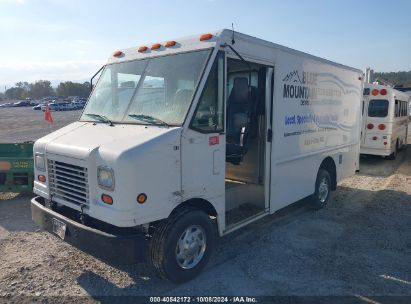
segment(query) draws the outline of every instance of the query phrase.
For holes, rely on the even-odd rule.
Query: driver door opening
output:
[[[267,114],[268,97],[267,92],[271,86],[267,84],[268,71],[272,69],[260,64],[249,62],[247,66],[243,61],[227,57],[227,75],[226,90],[227,94],[226,115],[226,163],[225,186],[225,210],[226,229],[242,224],[252,218],[265,214],[268,210],[268,205],[265,193],[266,176],[265,171],[266,166]]]

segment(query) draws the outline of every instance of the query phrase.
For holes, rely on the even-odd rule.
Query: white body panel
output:
[[[83,210],[86,214],[111,224],[121,227],[129,227],[155,220],[169,214],[181,201],[180,160],[180,151],[173,147],[179,147],[181,128],[170,129],[154,126],[129,125],[112,127],[106,124],[98,124],[79,122],[75,122],[37,141],[34,147],[34,152],[42,151],[47,155],[47,159],[85,167],[89,173],[89,207]],[[115,180],[116,188],[114,192],[109,192],[97,186],[96,173],[98,165],[111,166],[116,172]],[[45,186],[39,187],[35,185],[34,192],[49,199],[48,178]],[[102,193],[109,193],[115,202],[111,207],[101,202]],[[139,193],[149,193],[146,204],[138,204],[136,198]],[[65,204],[72,208],[80,210],[80,206],[64,201],[56,201]],[[157,208],[151,208],[153,203]]]
[[[76,122],[37,141],[33,152],[44,153],[48,159],[87,168],[89,187],[89,206],[83,211],[91,216],[116,226],[126,227],[140,225],[167,218],[175,207],[181,203],[194,199],[200,199],[211,203],[216,211],[220,234],[225,234],[225,160],[226,146],[225,133],[200,133],[191,129],[189,125],[199,99],[216,52],[231,41],[231,31],[225,30],[214,33],[212,40],[200,41],[197,36],[178,40],[179,47],[139,53],[136,48],[124,50],[124,57],[108,59],[112,63],[215,47],[195,94],[185,122],[181,127],[171,128],[152,126],[147,127],[129,124],[110,126],[106,124]],[[360,139],[360,101],[362,89],[361,71],[255,38],[237,33],[234,48],[247,60],[274,68],[274,90],[271,96],[271,84],[267,81],[266,107],[272,109],[272,127],[267,114],[267,126],[273,130],[272,141],[266,143],[264,192],[266,210],[272,213],[281,208],[313,193],[318,169],[325,158],[330,157],[336,163],[336,182],[353,174],[358,166],[358,154]],[[96,171],[99,165],[109,166],[115,171],[115,191],[108,192],[97,185]],[[49,199],[48,182],[44,184],[36,181],[34,192]],[[114,205],[105,205],[100,198],[103,193],[109,193],[113,198]],[[138,204],[135,199],[139,193],[147,193],[148,199],[145,204]],[[310,95],[296,96],[295,90],[310,91]],[[218,144],[210,144],[210,137],[219,137]],[[76,209],[81,208],[62,200],[61,203]],[[235,56],[231,50],[224,48],[227,56]],[[36,176],[42,173],[36,169]]]
[[[372,84],[366,84],[364,88],[368,91],[368,95],[364,95],[364,108],[362,130],[362,136],[360,153],[365,154],[385,156],[391,155],[394,151],[398,141],[398,147],[400,148],[407,144],[408,125],[409,121],[409,101],[410,97],[407,94],[387,86]],[[370,101],[375,99],[388,100],[388,112],[386,117],[369,117],[369,105]],[[403,113],[399,115],[395,113],[396,109],[396,100],[404,103],[407,113]],[[379,92],[384,89],[387,91],[386,95],[382,95],[379,93],[373,97],[372,93],[373,89]],[[381,124],[385,126],[385,129],[381,130],[377,127]],[[369,124],[373,125],[372,130],[367,127]]]
[[[273,131],[273,138],[270,157],[271,165],[269,172],[271,176],[270,199],[269,204],[271,213],[287,205],[312,194],[314,189],[317,172],[323,160],[327,157],[332,157],[337,168],[337,182],[354,174],[359,165],[360,119],[360,100],[362,93],[362,72],[303,53],[247,36],[236,36],[235,48],[246,59],[274,66]],[[304,96],[284,97],[284,85],[293,85],[315,91],[311,96]],[[297,116],[304,117],[311,117],[332,118],[330,122],[297,122]],[[295,123],[285,124],[285,118],[295,117]],[[231,32],[226,32],[225,42],[229,43]]]

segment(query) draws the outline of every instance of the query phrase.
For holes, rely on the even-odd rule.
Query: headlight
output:
[[[35,156],[35,165],[36,169],[41,171],[45,171],[45,159],[44,154],[38,153],[36,153]]]
[[[99,166],[97,170],[97,178],[99,186],[103,188],[104,189],[110,190],[114,190],[115,183],[114,174],[113,170],[109,167],[101,166]]]

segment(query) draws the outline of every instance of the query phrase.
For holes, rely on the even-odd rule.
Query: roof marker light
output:
[[[176,45],[176,41],[167,41],[165,45],[165,47],[171,47]]]
[[[387,94],[387,90],[385,89],[381,89],[380,92],[381,95],[385,96]]]
[[[203,41],[211,39],[213,36],[212,34],[208,33],[204,34],[200,36],[200,41]]]
[[[148,50],[148,47],[146,46],[142,46],[138,48],[138,52],[144,52]]]
[[[152,50],[155,50],[160,48],[161,46],[161,44],[159,43],[154,43],[151,47]]]
[[[372,95],[375,96],[377,96],[379,94],[379,90],[377,89],[373,89],[372,91]]]
[[[113,57],[119,57],[125,54],[121,51],[119,50],[113,53]]]

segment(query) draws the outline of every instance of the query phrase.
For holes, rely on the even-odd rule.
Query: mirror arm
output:
[[[104,64],[92,77],[90,81],[90,91],[92,91],[93,87],[93,80],[101,71],[105,66]]]

